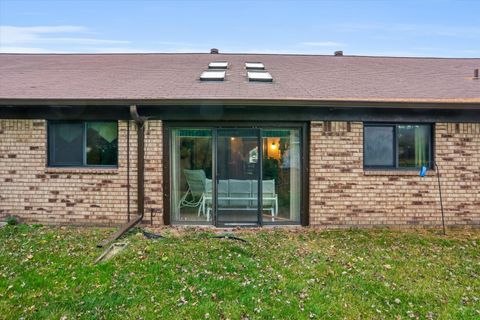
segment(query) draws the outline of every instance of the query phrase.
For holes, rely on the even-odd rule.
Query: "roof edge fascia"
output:
[[[408,108],[431,109],[448,109],[452,108],[471,109],[480,109],[480,98],[458,99],[390,99],[386,100],[370,99],[327,99],[323,100],[293,99],[278,100],[272,99],[120,99],[84,99],[80,98],[76,99],[42,99],[34,98],[30,99],[0,98],[0,106],[9,106],[13,107],[20,106],[24,107],[31,106],[110,106],[128,106],[134,104],[141,106],[172,106],[176,105],[181,106],[262,106],[295,107],[323,107],[360,108],[364,107],[375,108]]]

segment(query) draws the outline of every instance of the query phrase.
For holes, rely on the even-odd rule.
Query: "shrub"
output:
[[[13,216],[9,216],[6,221],[8,225],[16,225],[18,224],[18,220],[17,217]]]

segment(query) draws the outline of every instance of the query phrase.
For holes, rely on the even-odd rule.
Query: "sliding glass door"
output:
[[[258,197],[260,176],[259,146],[260,142],[260,129],[218,129],[217,133],[216,180],[217,191],[216,194],[216,211],[217,225],[225,226],[234,225],[259,225],[259,201]]]
[[[212,224],[218,226],[252,226],[270,224],[299,224],[302,208],[302,148],[301,139],[303,127],[243,127],[237,128],[215,127],[170,127],[170,217],[173,223],[194,224]]]
[[[171,211],[171,217],[173,221],[177,222],[193,224],[212,224],[211,202],[207,203],[207,197],[211,195],[212,163],[212,130],[201,128],[179,128],[171,130],[170,166],[171,168],[170,179],[171,183],[170,194],[171,201],[170,205]]]

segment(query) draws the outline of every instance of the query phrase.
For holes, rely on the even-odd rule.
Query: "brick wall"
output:
[[[153,211],[154,216],[153,218],[154,224],[163,224],[163,142],[163,130],[161,121],[153,121],[151,120],[147,122],[145,134],[145,210],[146,220],[150,220],[150,215]],[[136,194],[134,196],[136,199]]]
[[[409,172],[387,171],[364,171],[363,166],[363,124],[359,122],[311,122],[310,171],[310,224],[335,227],[390,225],[439,225],[441,221],[439,197],[436,176],[431,170],[425,178],[420,178],[417,171]],[[435,127],[435,158],[440,168],[442,179],[442,187],[447,225],[480,225],[480,124],[452,124],[438,123]]]
[[[440,221],[440,209],[436,177],[432,171],[424,178],[418,177],[418,172],[378,171],[363,171],[363,124],[359,122],[311,122],[310,172],[310,224],[335,227],[386,225],[438,225]],[[127,121],[119,121],[119,169],[89,169],[47,168],[46,163],[46,122],[42,120],[0,120],[0,220],[11,214],[19,216],[26,221],[49,224],[117,225],[126,221],[127,213]],[[480,225],[480,124],[448,124],[440,123],[435,125],[435,157],[441,169],[445,211],[447,223],[451,225]],[[149,222],[152,209],[155,215],[153,224],[160,225],[163,220],[163,202],[162,125],[161,121],[149,121],[146,127],[145,153],[145,221]],[[130,122],[130,197],[131,215],[136,214],[136,125]]]
[[[47,157],[46,120],[0,120],[0,220],[9,215],[16,215],[25,221],[34,223],[59,224],[119,225],[127,220],[128,197],[127,186],[127,121],[119,121],[119,164],[117,169],[65,168],[50,168],[46,167]],[[162,121],[149,121],[146,130],[146,172],[145,179],[146,183],[145,220],[149,220],[152,207],[156,212],[154,224],[162,224]],[[136,125],[130,121],[130,199],[131,215],[136,214]]]

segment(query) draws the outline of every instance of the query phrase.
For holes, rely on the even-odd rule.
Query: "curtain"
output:
[[[427,155],[428,149],[428,128],[425,126],[415,126],[414,136],[415,140],[415,167],[419,167],[428,165],[428,153]]]
[[[300,221],[300,197],[301,193],[300,178],[301,159],[300,154],[300,141],[299,130],[290,130],[290,148],[289,152],[290,158],[290,219],[294,221]]]
[[[76,123],[56,123],[54,126],[57,132],[57,135],[62,138],[62,139],[68,143],[72,143],[72,142],[80,137],[81,137],[83,129],[82,128],[82,124]]]

